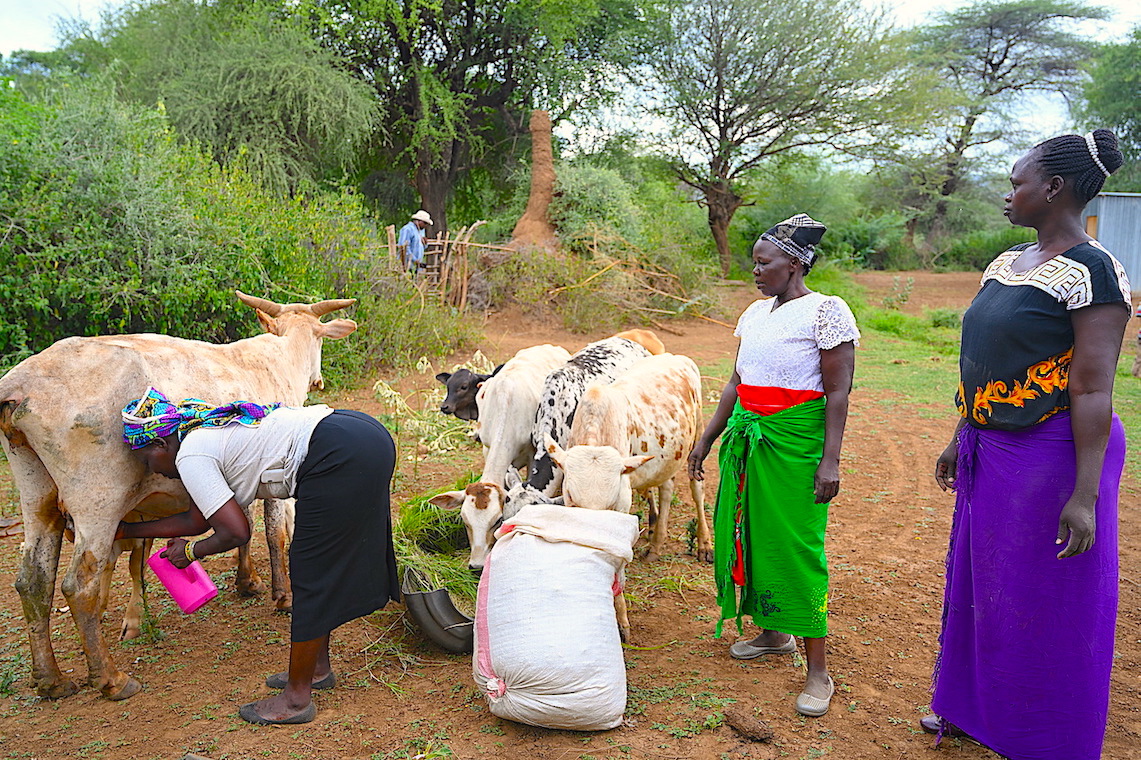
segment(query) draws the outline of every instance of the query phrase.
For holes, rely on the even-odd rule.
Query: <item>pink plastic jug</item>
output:
[[[176,568],[168,559],[161,556],[161,550],[149,556],[148,564],[184,613],[189,614],[194,612],[218,594],[218,589],[198,560],[183,569]]]

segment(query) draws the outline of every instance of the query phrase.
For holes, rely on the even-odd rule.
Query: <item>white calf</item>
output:
[[[503,487],[508,467],[527,467],[535,453],[532,441],[532,430],[540,397],[547,375],[570,360],[570,353],[558,346],[544,344],[520,350],[491,377],[482,383],[475,400],[479,422],[479,439],[484,445],[485,464],[480,480],[463,490],[442,493],[429,500],[432,504],[445,509],[460,509],[471,547],[469,567],[481,569],[494,538],[494,531],[501,521],[506,498]]]
[[[525,467],[536,453],[532,441],[532,430],[545,379],[550,373],[566,364],[572,355],[565,349],[549,343],[520,350],[492,377],[483,382],[476,397],[476,405],[479,410],[479,439],[483,443],[485,459],[481,482],[503,485],[508,466]]]
[[[685,468],[686,458],[701,431],[701,389],[699,369],[689,357],[663,354],[638,360],[627,372],[610,384],[594,383],[587,388],[578,406],[570,434],[570,447],[564,456],[569,466],[560,466],[564,476],[563,491],[567,505],[629,512],[633,491],[643,492],[650,503],[651,541],[646,557],[651,562],[661,555],[667,535],[670,508],[674,491],[673,477]],[[617,457],[648,455],[651,460],[634,471],[619,476],[591,464],[596,458],[571,456],[577,447],[611,447]],[[712,561],[711,535],[703,503],[703,483],[690,480],[690,490],[696,512],[696,555],[702,561]],[[650,491],[656,489],[656,503]],[[553,441],[547,440],[548,453]]]

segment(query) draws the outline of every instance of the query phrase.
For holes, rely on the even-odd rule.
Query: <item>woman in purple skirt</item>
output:
[[[1013,166],[1004,212],[1013,224],[1036,229],[1038,241],[1008,250],[987,266],[980,291],[964,315],[957,405],[962,418],[952,441],[936,462],[936,483],[957,492],[947,563],[941,650],[934,670],[933,714],[920,721],[925,730],[942,735],[968,736],[1011,760],[1096,760],[1100,758],[1107,717],[1117,603],[1117,496],[1125,449],[1124,430],[1112,407],[1113,378],[1130,309],[1130,287],[1120,262],[1085,232],[1081,211],[1123,161],[1112,131],[1100,129],[1084,136],[1066,135],[1040,143]]]

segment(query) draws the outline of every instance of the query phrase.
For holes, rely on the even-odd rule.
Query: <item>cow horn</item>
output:
[[[277,317],[282,311],[282,305],[266,299],[255,297],[245,294],[240,291],[235,291],[239,299],[244,303],[251,307],[262,311],[272,317]]]
[[[325,300],[315,303],[310,306],[310,310],[315,316],[319,317],[334,311],[346,308],[355,303],[357,299],[333,299],[331,300]]]

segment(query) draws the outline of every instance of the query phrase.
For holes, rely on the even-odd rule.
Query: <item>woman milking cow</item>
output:
[[[284,689],[278,694],[240,707],[240,716],[255,725],[311,722],[317,711],[311,699],[311,689],[330,689],[336,684],[329,657],[330,633],[341,624],[381,608],[400,597],[391,535],[390,484],[395,462],[395,444],[385,427],[365,413],[319,406],[297,408],[238,401],[216,407],[191,398],[176,405],[152,387],[123,409],[124,439],[151,471],[183,482],[192,500],[188,511],[151,522],[120,524],[115,538],[173,538],[162,554],[180,569],[198,559],[243,545],[250,540],[251,527],[243,509],[257,497],[296,498],[296,527],[289,554],[293,604],[289,669],[266,678],[267,687]],[[209,530],[213,533],[201,540],[185,540]]]

